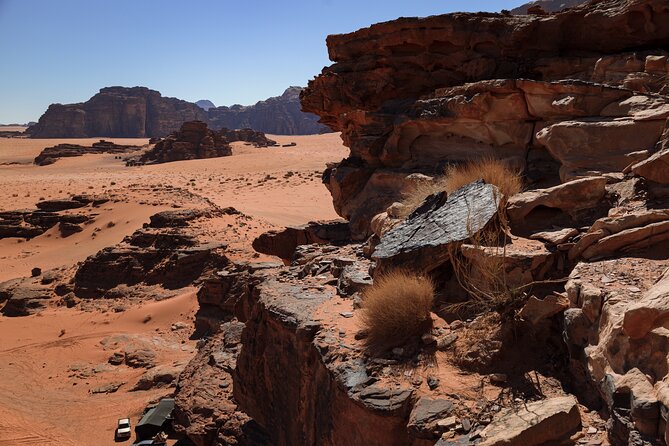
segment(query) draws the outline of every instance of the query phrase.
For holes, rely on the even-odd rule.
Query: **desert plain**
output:
[[[337,217],[332,206],[331,197],[319,178],[327,162],[338,161],[348,154],[337,133],[309,136],[269,136],[281,144],[296,143],[293,147],[254,148],[239,142],[233,144],[233,156],[130,167],[118,155],[104,154],[61,159],[49,166],[36,166],[31,161],[46,147],[65,142],[88,145],[100,138],[62,140],[44,139],[0,138],[0,211],[31,208],[40,200],[67,198],[76,194],[105,195],[113,199],[95,209],[93,221],[78,233],[63,238],[55,227],[31,240],[9,238],[0,240],[0,282],[29,275],[34,267],[46,270],[70,268],[104,248],[118,243],[148,222],[150,216],[164,210],[207,206],[232,207],[242,212],[242,225],[239,215],[227,215],[209,222],[207,229],[213,239],[228,244],[227,255],[236,260],[259,262],[269,259],[252,251],[251,242],[256,236],[270,229]],[[144,371],[123,365],[112,367],[106,361],[115,348],[136,344],[150,347],[156,354],[157,367],[186,364],[196,351],[196,340],[191,339],[193,317],[198,306],[194,288],[187,288],[160,300],[148,296],[135,300],[120,299],[67,308],[51,302],[46,310],[30,316],[15,318],[0,316],[0,445],[67,445],[114,444],[114,429],[117,418],[130,416],[134,426],[146,404],[170,393],[170,388],[130,391]],[[148,145],[148,139],[110,139],[117,144]],[[96,393],[107,385],[120,385],[114,393]]]

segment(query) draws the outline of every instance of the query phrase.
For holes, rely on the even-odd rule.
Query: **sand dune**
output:
[[[297,142],[295,147],[257,149],[235,142],[232,157],[135,167],[128,167],[113,155],[89,155],[59,160],[55,164],[39,167],[28,163],[44,148],[66,140],[0,139],[0,210],[31,208],[41,199],[62,198],[81,193],[110,195],[114,200],[92,210],[96,219],[79,233],[63,238],[55,227],[33,240],[0,239],[0,281],[28,275],[35,265],[43,269],[70,267],[106,246],[114,245],[147,222],[150,215],[177,206],[198,207],[210,202],[222,207],[233,206],[249,216],[244,227],[234,227],[235,219],[227,217],[212,222],[211,233],[226,240],[231,258],[249,260],[252,252],[250,243],[254,236],[272,227],[304,223],[311,220],[335,218],[330,196],[319,177],[326,163],[339,160],[347,154],[337,133],[317,136],[271,137],[281,143]],[[124,304],[125,311],[117,313],[106,310],[51,308],[36,315],[20,318],[0,318],[0,445],[67,445],[114,444],[113,431],[117,417],[129,415],[135,422],[148,401],[170,393],[169,389],[128,392],[144,371],[121,366],[111,373],[104,365],[113,351],[104,349],[100,342],[106,338],[140,340],[154,344],[161,364],[190,359],[196,345],[188,338],[192,329],[173,331],[169,327],[180,320],[191,326],[197,306],[195,291],[191,289],[174,298],[157,302]],[[116,393],[101,395],[88,393],[95,387],[118,381],[126,382]],[[146,140],[113,139],[119,144],[146,144]],[[76,140],[66,141],[86,145],[98,139]],[[102,371],[86,374],[95,367]],[[264,255],[256,261],[269,260]]]

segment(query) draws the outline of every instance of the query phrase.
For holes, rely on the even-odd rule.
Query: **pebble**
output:
[[[430,389],[430,390],[434,390],[439,387],[440,383],[439,379],[435,377],[430,375],[431,376],[428,376],[426,380],[427,384]]]
[[[591,434],[596,434],[598,431],[598,429],[594,427],[589,427],[587,431],[587,433],[593,435]]]
[[[347,318],[351,318],[353,317],[353,313],[351,312],[340,312],[340,315],[343,317]]]

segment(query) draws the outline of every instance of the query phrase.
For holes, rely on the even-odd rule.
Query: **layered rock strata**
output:
[[[404,19],[375,25],[349,34],[328,37],[328,49],[334,65],[324,69],[302,94],[303,109],[320,115],[321,121],[342,134],[343,142],[351,148],[351,156],[324,174],[338,214],[351,221],[353,232],[361,237],[369,233],[370,219],[412,188],[412,173],[441,174],[445,165],[485,156],[503,159],[525,169],[528,179],[548,184],[589,175],[620,171],[653,155],[666,127],[667,99],[650,93],[666,91],[667,68],[668,10],[662,1],[607,1],[544,17],[485,14],[454,14],[418,19]],[[612,153],[604,161],[596,155],[602,151]]]

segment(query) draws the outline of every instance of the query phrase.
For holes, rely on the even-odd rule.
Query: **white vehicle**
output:
[[[130,422],[130,418],[123,418],[118,420],[117,427],[115,433],[116,439],[129,439],[132,434]]]

